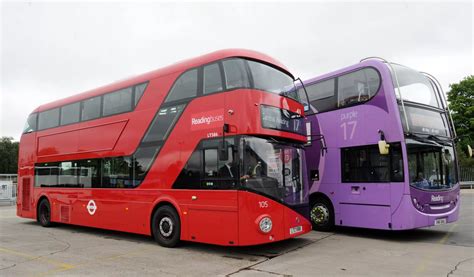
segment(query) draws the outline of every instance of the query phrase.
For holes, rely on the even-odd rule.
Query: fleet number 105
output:
[[[269,206],[268,201],[259,201],[259,207],[262,208],[268,208]]]

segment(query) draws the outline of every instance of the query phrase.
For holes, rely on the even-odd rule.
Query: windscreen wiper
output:
[[[418,141],[426,143],[428,143],[432,142],[425,137],[420,136],[410,132],[411,133],[407,133],[407,137],[414,139]]]
[[[427,138],[428,139],[430,139],[437,142],[438,143],[442,144],[443,145],[448,146],[450,145],[449,141],[445,140],[442,139],[436,136],[432,135],[428,135]]]

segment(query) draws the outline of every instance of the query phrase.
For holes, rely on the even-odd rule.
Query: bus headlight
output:
[[[272,229],[272,221],[269,217],[265,216],[259,222],[259,227],[261,232],[265,233],[269,233]]]

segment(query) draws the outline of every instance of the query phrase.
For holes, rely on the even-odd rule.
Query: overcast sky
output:
[[[180,60],[224,48],[245,48],[261,51],[281,61],[297,76],[306,79],[356,63],[362,58],[369,56],[379,56],[437,76],[446,91],[448,86],[473,73],[473,7],[471,1],[461,2],[411,3],[407,2],[389,3],[327,3],[323,2],[309,3],[189,3],[185,4],[147,3],[118,4],[114,3],[17,3],[3,2],[1,8],[0,136],[11,136],[18,140],[28,114],[39,105],[75,94],[125,78],[165,66]]]

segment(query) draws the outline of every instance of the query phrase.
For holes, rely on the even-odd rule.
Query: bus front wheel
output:
[[[37,219],[41,226],[46,227],[50,227],[52,226],[51,217],[51,210],[49,202],[47,199],[42,199],[39,204],[38,207],[38,214]]]
[[[154,213],[152,221],[152,230],[153,236],[157,243],[162,246],[171,248],[176,246],[180,239],[180,222],[179,217],[175,209],[169,206],[165,205],[158,208]]]
[[[313,230],[326,232],[334,229],[334,212],[331,202],[324,198],[318,198],[314,200],[311,206],[310,215],[311,222],[312,224]]]

